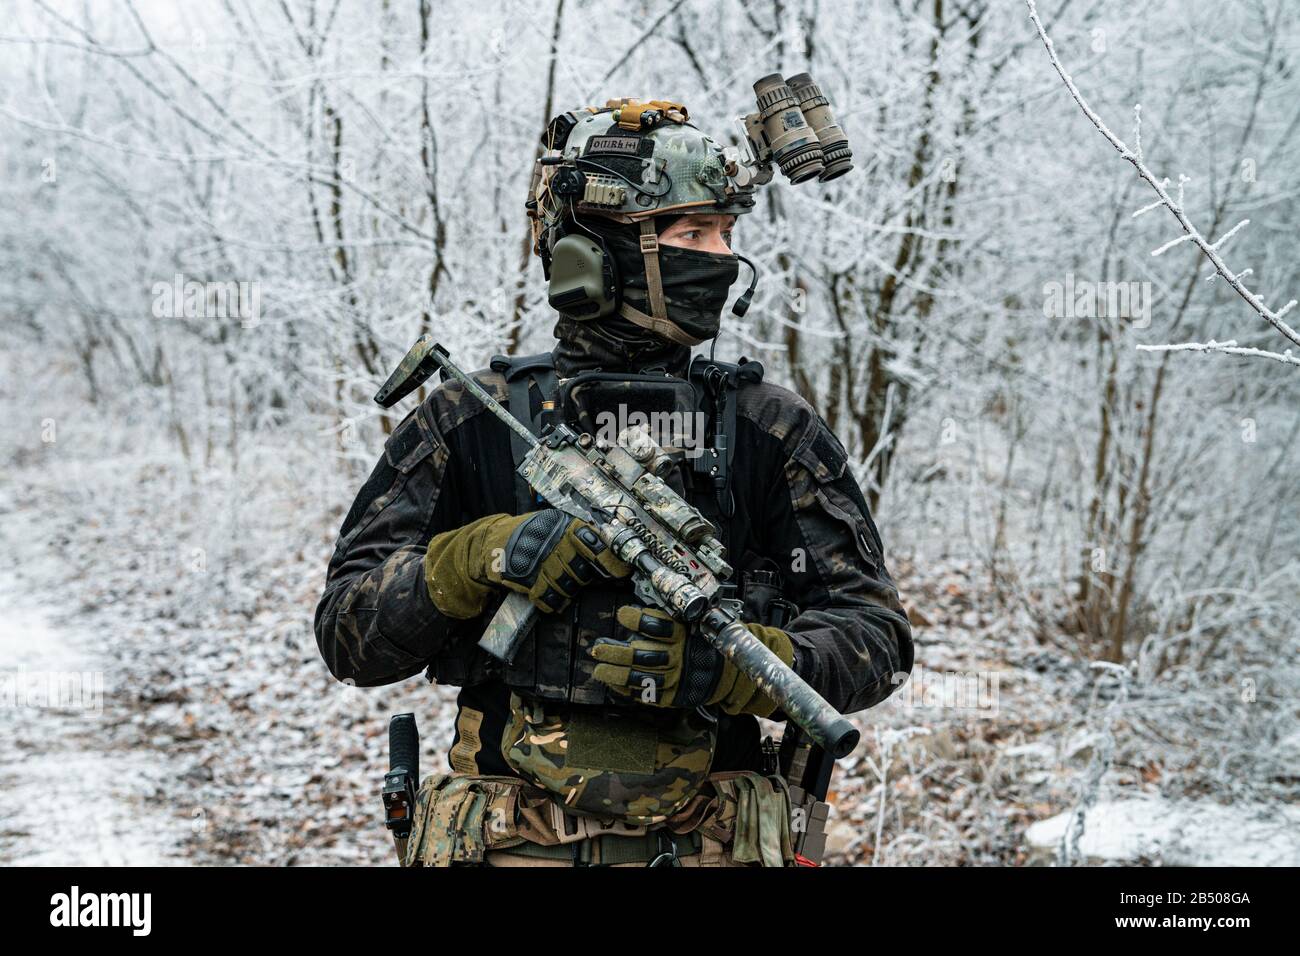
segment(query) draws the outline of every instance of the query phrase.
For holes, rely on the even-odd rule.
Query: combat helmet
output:
[[[536,162],[526,206],[531,221],[534,253],[540,257],[549,286],[549,303],[560,312],[583,321],[617,314],[678,344],[694,345],[702,341],[671,321],[664,304],[655,217],[666,215],[703,213],[742,215],[754,207],[754,180],[733,149],[725,149],[691,123],[684,104],[663,100],[641,101],[625,98],[608,101],[603,108],[590,107],[561,114],[548,123],[542,137],[543,155]],[[649,315],[621,298],[615,261],[600,232],[582,227],[595,220],[636,226],[645,269]]]

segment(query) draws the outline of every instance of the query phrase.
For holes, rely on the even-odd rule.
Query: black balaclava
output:
[[[582,372],[596,370],[639,373],[659,369],[679,378],[686,377],[690,359],[690,348],[666,340],[616,315],[593,321],[580,321],[561,313],[554,330],[557,342],[553,350],[555,368],[561,377],[570,377]]]
[[[578,321],[562,314],[554,332],[559,341],[554,352],[557,370],[565,376],[597,368],[609,371],[638,371],[659,368],[680,377],[685,375],[691,347],[668,340],[618,314],[596,320]],[[730,287],[738,277],[738,257],[660,245],[658,253],[667,318],[688,336],[702,341],[716,337]],[[638,311],[650,312],[644,261],[636,226],[589,219],[582,226],[603,237],[616,265],[624,301]],[[655,229],[659,235],[681,216],[656,216]]]

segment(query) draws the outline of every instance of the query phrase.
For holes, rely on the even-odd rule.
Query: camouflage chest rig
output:
[[[639,393],[667,386],[679,392],[676,411],[700,416],[691,438],[700,445],[681,464],[691,477],[690,501],[716,528],[740,576],[738,581],[724,587],[730,597],[744,599],[748,619],[780,628],[798,611],[781,597],[779,572],[769,561],[746,564],[737,549],[744,531],[735,525],[733,476],[738,390],[762,382],[763,368],[760,362],[725,363],[699,356],[693,360],[686,380],[662,373],[638,374],[592,372],[573,377],[568,394],[584,391],[584,386],[600,386],[608,394],[623,392],[619,404],[641,404]],[[531,637],[516,655],[515,664],[503,675],[499,663],[472,643],[440,653],[428,670],[429,679],[448,686],[470,686],[502,675],[510,685],[542,697],[584,704],[604,704],[610,701],[603,684],[591,681],[589,672],[576,682],[571,671],[583,669],[569,655],[537,661],[537,640]],[[551,352],[522,357],[494,356],[489,367],[507,380],[506,407],[538,435],[557,417],[565,412]],[[516,513],[522,514],[545,506],[517,473],[513,476]],[[571,606],[570,612],[548,617],[552,630],[582,622],[582,611]],[[512,463],[516,468],[528,450],[521,437],[510,434]],[[593,432],[600,426],[598,415],[588,411],[579,423]],[[610,620],[592,623],[606,629],[614,626]],[[590,597],[592,587],[582,593]]]
[[[506,377],[509,409],[539,435],[555,417],[565,417],[589,433],[607,433],[612,440],[624,424],[636,424],[637,416],[673,418],[673,431],[694,447],[683,450],[679,474],[669,479],[714,524],[733,559],[741,559],[742,529],[734,527],[732,474],[736,425],[736,391],[761,381],[764,369],[758,362],[722,363],[699,357],[693,361],[687,380],[652,371],[643,374],[586,372],[560,383],[548,353],[524,357],[494,356],[490,368]],[[598,584],[584,590],[565,613],[545,616],[505,674],[507,684],[538,698],[602,706],[616,701],[589,673],[595,663],[582,660],[589,641],[615,627],[611,601],[630,603],[625,587],[603,588]],[[752,619],[782,625],[793,609],[779,597],[774,572],[749,569],[733,587],[732,597],[742,597],[751,605]],[[518,514],[544,507],[521,477],[515,476],[516,506]],[[511,451],[516,467],[528,449],[521,438],[511,435]]]

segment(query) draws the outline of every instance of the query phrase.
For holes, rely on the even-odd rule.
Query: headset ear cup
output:
[[[559,240],[553,249],[548,294],[549,304],[558,311],[581,321],[588,321],[610,315],[616,309],[616,285],[611,285],[612,259],[603,243],[598,244],[587,236],[570,233]]]

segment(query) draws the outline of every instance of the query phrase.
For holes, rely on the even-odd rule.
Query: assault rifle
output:
[[[743,625],[738,601],[724,600],[719,590],[732,573],[711,523],[669,487],[662,477],[674,464],[644,428],[626,429],[615,443],[593,437],[561,422],[537,437],[451,360],[447,351],[425,334],[412,347],[374,399],[386,409],[421,385],[437,368],[450,375],[530,447],[517,472],[552,507],[588,523],[617,556],[633,568],[632,582],[639,599],[690,625],[751,679],[789,718],[836,758],[848,755],[858,743],[860,732]],[[537,610],[525,595],[511,591],[494,616],[478,645],[500,659],[509,661],[535,621]]]

